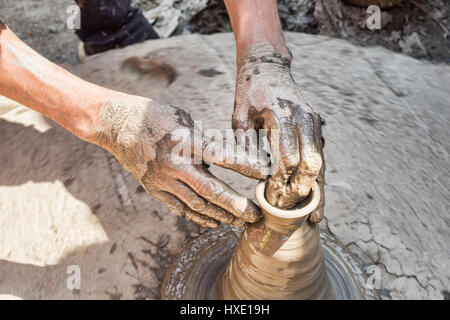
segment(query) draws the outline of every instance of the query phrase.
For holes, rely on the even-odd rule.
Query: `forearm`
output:
[[[92,142],[95,132],[94,128],[99,122],[99,111],[106,97],[115,96],[116,92],[101,87],[87,82],[75,76],[41,56],[16,37],[12,31],[4,27],[0,32],[0,94],[18,102],[50,118],[82,139]]]
[[[291,57],[285,42],[281,27],[276,0],[224,0],[230,18],[236,41],[237,53],[237,60],[238,66],[250,49],[256,45],[265,43],[273,47],[274,51],[285,57]]]

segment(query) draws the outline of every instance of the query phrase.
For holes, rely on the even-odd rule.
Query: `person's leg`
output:
[[[140,10],[131,6],[131,0],[75,0],[80,7],[81,15],[81,27],[76,33],[84,45],[85,54],[89,55],[109,50],[115,48],[123,47],[146,40],[159,38],[157,34],[149,23],[145,18]]]

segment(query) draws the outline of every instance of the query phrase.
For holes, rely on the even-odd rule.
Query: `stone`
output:
[[[179,19],[181,15],[181,11],[173,7],[174,0],[162,0],[159,5],[152,9],[145,12],[144,11],[144,15],[148,21],[152,24],[155,30],[161,38],[168,38],[174,31],[177,28]]]
[[[399,45],[401,48],[403,53],[408,55],[412,55],[414,53],[419,57],[423,57],[427,56],[427,51],[423,45],[418,34],[414,32],[410,35],[405,37],[401,40],[399,41]]]
[[[167,38],[172,35],[177,28],[181,28],[185,26],[195,14],[207,7],[208,0],[187,0],[183,1],[167,0],[159,0],[154,8],[151,9],[144,12],[144,15],[153,26],[161,38]]]

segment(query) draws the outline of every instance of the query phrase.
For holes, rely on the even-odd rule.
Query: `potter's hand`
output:
[[[222,222],[242,227],[247,222],[256,222],[260,216],[259,208],[252,202],[232,189],[209,172],[206,166],[201,159],[232,169],[246,175],[261,178],[262,162],[255,160],[252,164],[242,163],[235,158],[225,160],[226,154],[222,154],[223,142],[202,142],[200,138],[194,138],[194,124],[190,116],[183,110],[173,106],[159,104],[143,97],[125,95],[105,101],[100,111],[100,116],[104,124],[102,130],[97,136],[96,143],[108,150],[118,159],[122,166],[132,174],[141,183],[148,193],[167,204],[173,213],[190,219],[197,223],[210,227],[216,227]],[[194,159],[195,150],[199,150],[195,158],[199,164],[195,164]]]
[[[266,190],[266,198],[272,205],[282,208],[290,208],[308,195],[316,178],[321,186],[323,198],[323,168],[322,163],[323,155],[322,151],[321,118],[302,97],[292,77],[290,69],[291,58],[290,54],[281,55],[274,50],[272,46],[265,44],[258,44],[249,50],[240,60],[238,68],[233,125],[234,129],[266,129],[268,138],[275,164]],[[309,217],[312,222],[319,222],[323,216],[323,199],[320,208]],[[242,133],[237,130],[237,137]]]

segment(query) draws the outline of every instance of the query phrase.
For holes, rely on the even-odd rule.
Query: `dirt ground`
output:
[[[0,18],[24,41],[34,49],[49,59],[55,62],[60,63],[66,62],[75,64],[78,60],[76,53],[77,51],[78,39],[66,25],[66,21],[69,16],[65,11],[69,6],[74,4],[74,0],[44,0],[40,1],[26,0],[2,0],[0,3]]]
[[[367,16],[365,8],[358,8],[345,5],[339,0],[279,0],[279,9],[283,27],[286,31],[296,31],[344,38],[358,45],[369,46],[377,45],[421,59],[449,63],[450,36],[445,37],[445,29],[450,30],[450,21],[448,17],[450,10],[450,1],[436,0],[404,0],[403,6],[384,11],[382,15],[382,28],[378,30],[369,30],[363,26]],[[77,54],[78,39],[65,23],[70,14],[66,12],[67,8],[74,4],[74,0],[1,0],[0,5],[0,19],[4,20],[26,43],[51,60],[58,63],[77,63]],[[198,33],[207,34],[231,31],[228,16],[221,0],[210,0],[206,8],[198,13],[186,24],[179,25],[174,34]],[[154,7],[159,0],[133,0],[134,5],[145,11]],[[175,6],[182,1],[173,1]]]

